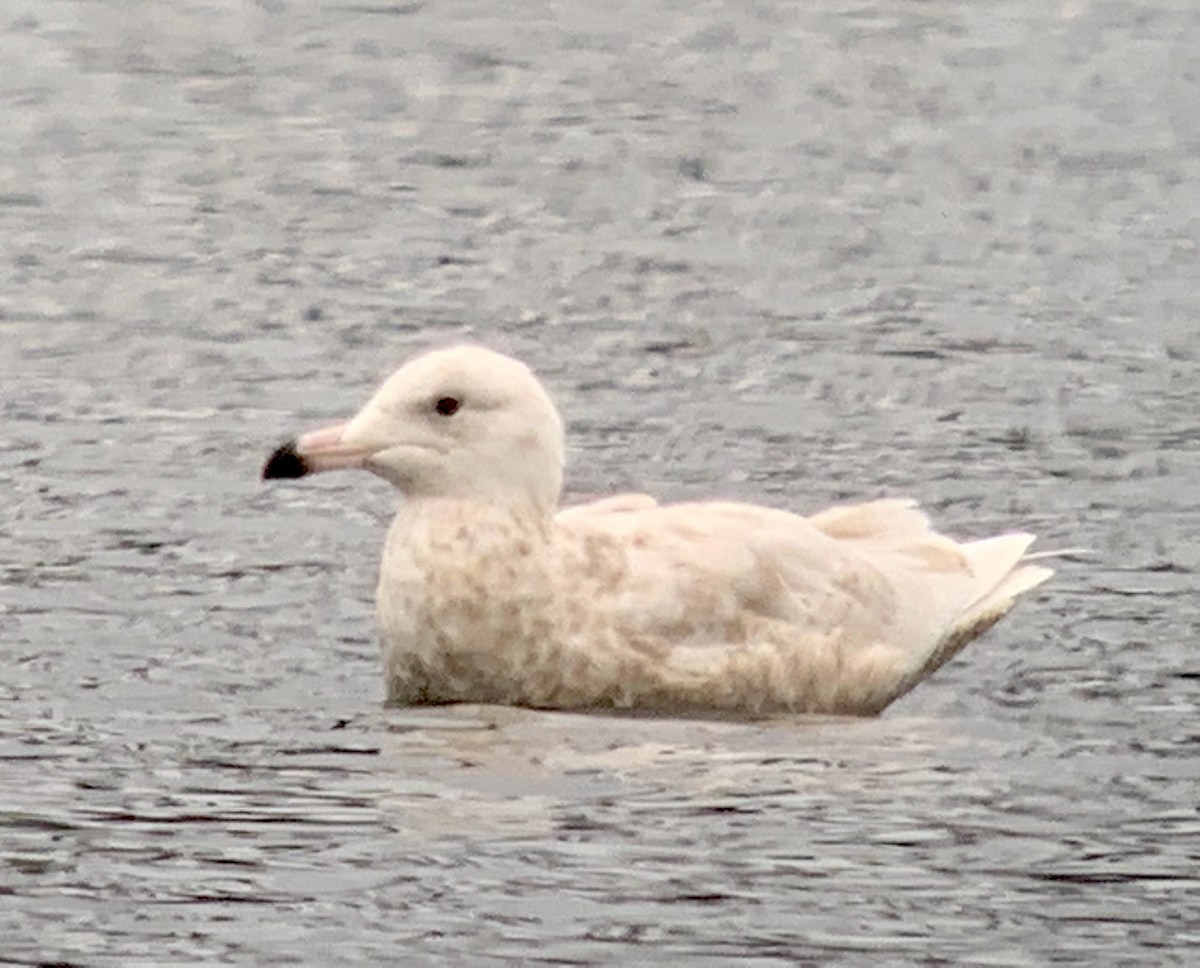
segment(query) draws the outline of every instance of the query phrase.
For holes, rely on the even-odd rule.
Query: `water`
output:
[[[1197,268],[1200,20],[1190,2],[627,3],[117,4],[0,1],[0,379],[4,420],[0,441],[0,963],[65,965],[485,963],[659,964],[1184,964],[1200,942],[1197,685],[1200,416]],[[385,710],[369,616],[376,554],[393,500],[381,483],[349,476],[267,488],[256,477],[269,449],[298,429],[352,412],[378,378],[419,348],[476,338],[530,360],[558,397],[572,430],[571,495],[641,487],[668,499],[719,495],[804,509],[884,494],[917,496],[953,534],[1030,527],[1049,545],[1095,549],[929,682],[874,721],[679,722],[476,709]]]

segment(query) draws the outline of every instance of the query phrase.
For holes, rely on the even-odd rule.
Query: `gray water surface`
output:
[[[0,964],[669,964],[1186,965],[1200,945],[1197,686],[1200,544],[1200,15],[1190,0],[737,3],[219,2],[136,4],[0,0],[0,570]],[[1047,547],[1093,548],[982,640],[877,720],[738,723],[592,717],[487,708],[384,709],[371,612],[376,555],[395,500],[382,483],[354,475],[266,487],[256,478],[278,440],[353,411],[380,377],[420,348],[476,339],[529,360],[558,398],[571,431],[570,497],[634,488],[668,499],[720,496],[804,510],[882,495],[913,495],[954,535],[1031,528]]]

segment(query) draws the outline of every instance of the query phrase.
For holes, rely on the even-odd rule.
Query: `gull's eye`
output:
[[[445,416],[450,416],[456,413],[459,409],[461,405],[460,401],[456,398],[452,397],[443,397],[438,399],[435,405],[435,409],[438,414]]]

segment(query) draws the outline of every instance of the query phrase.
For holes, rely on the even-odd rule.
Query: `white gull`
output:
[[[395,372],[350,422],[305,434],[277,449],[262,471],[265,478],[287,478],[340,468],[364,468],[392,483],[404,496],[384,546],[376,602],[388,700],[403,704],[469,702],[569,709],[624,709],[657,713],[758,715],[785,712],[867,715],[879,713],[1002,617],[1018,597],[1053,574],[1025,555],[1034,537],[1020,532],[961,543],[937,533],[910,500],[882,500],[835,508],[807,517],[760,506],[723,502],[658,505],[653,498],[632,493],[560,510],[564,454],[563,424],[545,389],[523,363],[483,348],[467,346],[426,353]]]

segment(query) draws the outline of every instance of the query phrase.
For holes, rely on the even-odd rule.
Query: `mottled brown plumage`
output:
[[[644,495],[625,495],[559,510],[563,457],[562,424],[546,392],[523,364],[478,347],[461,347],[420,356],[395,373],[350,423],[303,436],[286,447],[307,472],[344,467],[364,467],[395,483],[405,498],[387,537],[376,597],[388,697],[402,703],[471,701],[553,708],[616,708],[668,713],[878,713],[1004,615],[1017,596],[1043,582],[1052,572],[1023,560],[1033,537],[1017,533],[961,544],[935,532],[911,501],[886,500],[832,509],[808,518],[769,508],[733,503],[659,504]]]

